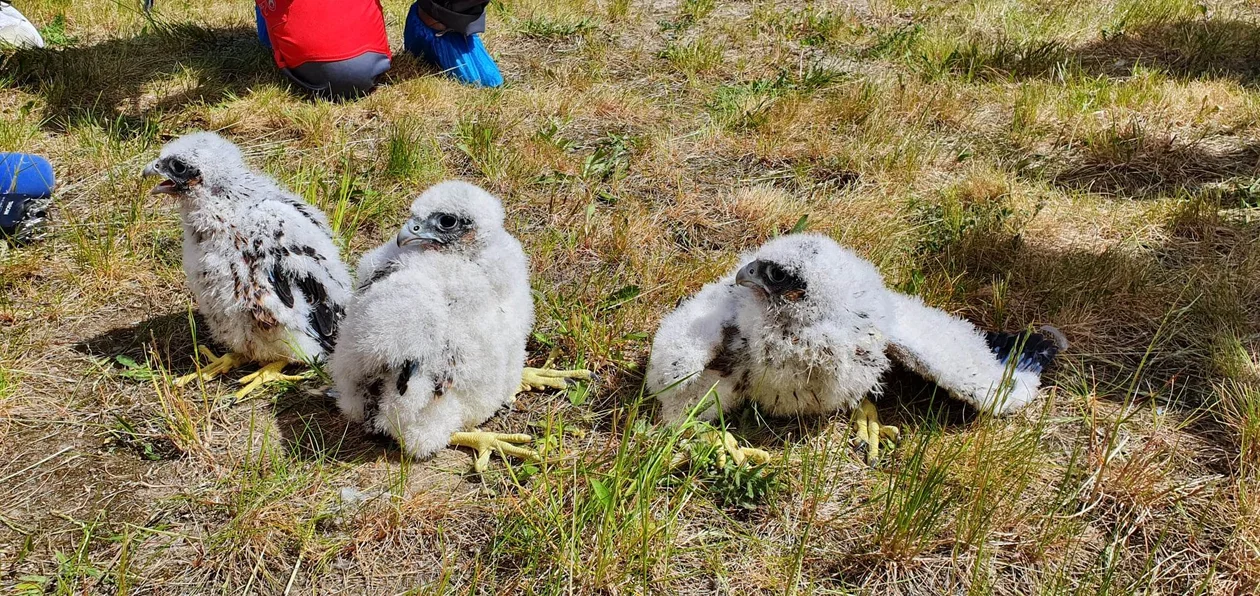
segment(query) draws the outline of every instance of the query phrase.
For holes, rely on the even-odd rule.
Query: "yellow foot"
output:
[[[883,439],[895,444],[899,438],[899,429],[894,426],[880,425],[875,405],[869,400],[864,399],[855,412],[853,421],[855,429],[856,438],[867,446],[866,463],[873,466],[878,460],[880,455],[880,443]]]
[[[197,372],[182,376],[174,380],[174,385],[181,387],[195,380],[209,381],[221,374],[228,372],[245,364],[250,360],[241,354],[229,352],[220,357],[216,356],[209,348],[203,345],[198,347],[198,351],[207,361],[206,365],[200,368]]]
[[[287,381],[292,382],[304,380],[307,376],[299,375],[285,375],[282,370],[291,362],[287,361],[277,361],[266,365],[253,373],[241,378],[239,382],[246,385],[236,392],[235,398],[240,399],[265,384],[278,381]]]
[[[521,384],[518,393],[532,390],[555,389],[563,389],[567,387],[567,379],[590,380],[593,374],[587,370],[557,370],[526,367],[523,372]]]
[[[735,437],[729,432],[717,430],[708,430],[698,434],[695,438],[716,448],[716,462],[719,467],[725,467],[728,456],[737,466],[750,465],[762,465],[770,462],[771,456],[767,451],[748,447],[740,447]],[[690,449],[683,449],[676,453],[670,464],[670,469],[673,470],[691,462],[694,452]]]
[[[717,455],[717,464],[724,468],[728,454],[738,467],[745,464],[758,465],[769,463],[771,458],[769,453],[763,450],[749,447],[740,447],[736,439],[731,433],[725,431],[711,430],[700,435],[700,439],[709,442],[720,449]]]
[[[479,473],[484,472],[488,465],[490,457],[493,452],[498,452],[501,458],[511,455],[528,460],[538,460],[538,454],[534,450],[516,445],[522,443],[530,443],[533,439],[529,434],[504,434],[481,431],[455,432],[451,437],[450,444],[454,446],[462,446],[474,449],[477,453],[474,470]]]

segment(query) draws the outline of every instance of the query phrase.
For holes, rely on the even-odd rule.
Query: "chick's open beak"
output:
[[[150,194],[174,194],[177,189],[175,183],[166,178],[150,190]],[[161,172],[158,171],[157,167],[158,161],[156,160],[146,166],[141,174],[146,177],[157,176],[162,176]]]

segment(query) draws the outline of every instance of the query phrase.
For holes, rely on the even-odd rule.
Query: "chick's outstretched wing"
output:
[[[913,371],[940,386],[956,398],[967,402],[981,410],[1001,414],[1017,411],[1036,398],[1040,385],[1040,372],[1066,344],[1059,344],[1060,335],[986,333],[965,320],[925,304],[917,297],[890,292],[893,311],[885,329],[891,355]]]

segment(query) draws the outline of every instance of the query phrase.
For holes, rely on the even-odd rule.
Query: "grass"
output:
[[[55,47],[0,56],[0,149],[39,152],[53,160],[60,180],[51,237],[0,256],[0,584],[16,593],[339,593],[1237,594],[1260,588],[1260,251],[1255,211],[1260,180],[1260,12],[1245,3],[1172,1],[781,2],[509,0],[492,4],[485,39],[510,83],[498,91],[462,87],[402,54],[382,89],[356,103],[311,102],[286,85],[252,37],[252,15],[237,2],[159,3],[152,21],[127,2],[22,2],[21,8]],[[600,379],[556,394],[530,393],[485,428],[535,434],[544,460],[471,475],[469,453],[449,450],[413,463],[340,420],[317,379],[233,402],[231,382],[173,389],[166,379],[191,371],[195,323],[180,267],[178,215],[137,177],[165,140],[195,129],[217,130],[239,143],[249,160],[328,213],[349,261],[393,235],[414,195],[448,176],[472,180],[504,198],[508,224],[531,256],[538,317],[529,362],[594,367]],[[903,373],[889,375],[879,413],[905,437],[873,470],[850,445],[845,417],[766,421],[750,409],[725,422],[742,439],[775,454],[773,466],[755,473],[718,465],[711,452],[693,452],[693,466],[674,467],[684,430],[656,428],[640,379],[656,323],[675,303],[729,268],[738,252],[800,226],[831,235],[876,263],[892,285],[992,329],[1055,324],[1074,344],[1047,376],[1046,398],[1011,418],[983,418]],[[409,2],[384,2],[394,48]]]

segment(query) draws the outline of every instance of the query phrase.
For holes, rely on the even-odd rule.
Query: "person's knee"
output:
[[[348,99],[363,96],[371,91],[380,76],[390,68],[390,59],[387,55],[376,52],[368,52],[349,59],[323,62],[315,61],[306,62],[285,72],[298,84],[314,93],[328,96],[334,99]]]

